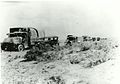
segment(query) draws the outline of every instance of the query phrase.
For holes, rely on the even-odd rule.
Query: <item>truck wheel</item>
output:
[[[24,46],[23,45],[19,45],[18,47],[18,51],[23,51],[24,50]]]

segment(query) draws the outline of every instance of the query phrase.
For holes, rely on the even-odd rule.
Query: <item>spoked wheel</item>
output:
[[[18,47],[18,51],[23,51],[24,50],[24,46],[23,45],[19,45]]]

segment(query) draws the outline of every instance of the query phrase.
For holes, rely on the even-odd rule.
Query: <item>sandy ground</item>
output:
[[[92,68],[85,68],[78,64],[69,64],[71,63],[67,60],[58,60],[51,62],[48,63],[42,62],[37,63],[36,61],[24,61],[23,57],[27,51],[21,52],[4,52],[0,54],[1,56],[1,78],[2,76],[1,84],[119,84],[120,70],[120,56],[119,52],[120,48],[118,48],[114,51],[115,53],[113,57],[114,57],[113,59],[99,65],[95,66]],[[63,82],[61,83],[51,83],[50,78],[51,77],[59,76]]]

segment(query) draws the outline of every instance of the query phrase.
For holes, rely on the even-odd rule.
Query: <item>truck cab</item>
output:
[[[67,38],[65,42],[66,45],[70,45],[71,47],[72,43],[74,43],[78,41],[78,37],[71,35],[67,35]]]

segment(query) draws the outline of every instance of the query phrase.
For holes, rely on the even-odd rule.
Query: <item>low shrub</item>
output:
[[[45,79],[45,83],[43,84],[65,84],[65,80],[60,76],[51,76],[53,77],[49,77],[48,79]]]
[[[70,57],[70,63],[73,64],[79,64],[83,66],[84,67],[90,67],[95,66],[97,65],[105,62],[112,59],[112,57],[113,55],[111,54],[115,52],[111,51],[119,46],[117,45],[112,43],[112,41],[105,40],[105,41],[94,42],[88,41],[90,42],[84,42],[82,43],[81,41],[80,45],[76,44],[75,47],[79,47],[81,49],[80,52],[76,52],[80,54],[78,55],[74,55],[73,53]]]
[[[43,56],[43,51],[39,51],[38,49],[32,49],[26,53],[24,57],[25,60],[32,61],[32,60],[36,61],[38,56]]]
[[[25,54],[24,58],[29,61],[37,61],[41,62],[45,61],[43,62],[47,61],[51,61],[58,60],[62,59],[63,55],[63,53],[58,51],[58,50],[51,51],[47,51],[41,50],[35,48],[33,49],[32,49]]]

